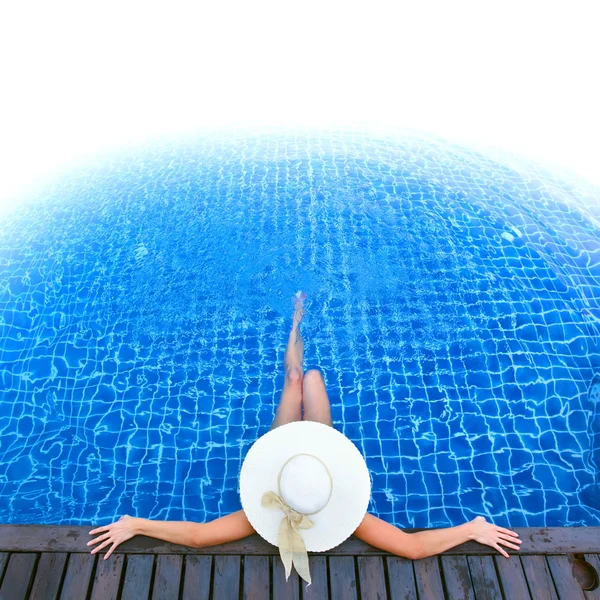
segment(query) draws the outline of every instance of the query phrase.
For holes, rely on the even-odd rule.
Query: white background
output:
[[[306,124],[387,124],[430,132],[479,148],[492,147],[515,152],[530,159],[564,167],[600,184],[600,67],[599,6],[594,2],[410,2],[254,2],[236,3],[213,0],[193,3],[132,3],[88,2],[4,3],[0,11],[0,201],[7,209],[32,182],[96,151],[132,144],[157,135],[231,122]]]

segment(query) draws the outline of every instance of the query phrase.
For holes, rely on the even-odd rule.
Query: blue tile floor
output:
[[[237,489],[240,464],[251,443],[269,428],[283,383],[282,359],[292,314],[291,295],[301,288],[309,295],[303,326],[307,368],[320,368],[327,383],[335,426],[352,439],[366,456],[374,484],[370,511],[402,527],[452,526],[481,514],[504,526],[600,525],[600,197],[594,187],[524,164],[509,164],[433,138],[352,130],[243,130],[162,141],[97,159],[53,180],[5,217],[0,232],[0,523],[106,523],[125,513],[160,519],[206,520],[240,508]]]

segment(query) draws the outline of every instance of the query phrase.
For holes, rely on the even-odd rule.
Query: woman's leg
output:
[[[318,370],[311,369],[304,374],[303,383],[304,420],[315,421],[331,426],[332,424],[330,405],[323,378],[321,374]]]
[[[284,386],[281,397],[271,429],[295,421],[302,421],[303,377],[303,367],[304,345],[299,330],[299,326],[304,313],[303,302],[305,298],[305,294],[300,294],[295,300],[295,310],[292,328],[289,336],[284,358],[285,375]]]

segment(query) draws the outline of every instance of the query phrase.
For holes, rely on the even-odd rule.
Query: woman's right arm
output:
[[[199,523],[180,521],[158,521],[132,517],[125,515],[112,524],[100,527],[90,531],[90,535],[101,534],[88,542],[88,546],[101,543],[90,552],[94,554],[110,545],[112,545],[103,559],[107,559],[120,544],[136,535],[144,535],[177,544],[198,548],[220,544],[246,537],[255,532],[248,520],[244,512],[241,510],[207,523]]]
[[[476,517],[474,520],[455,527],[429,530],[409,534],[386,522],[372,515],[367,514],[353,535],[375,547],[413,560],[435,555],[470,540],[476,541],[494,548],[507,558],[509,556],[500,544],[517,551],[521,542],[516,533],[488,522],[482,517]]]

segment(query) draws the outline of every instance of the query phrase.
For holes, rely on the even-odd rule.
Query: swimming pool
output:
[[[251,443],[269,428],[283,383],[282,359],[292,314],[291,296],[300,288],[309,294],[303,329],[306,368],[321,368],[330,394],[334,424],[356,443],[367,459],[373,481],[372,512],[402,527],[454,526],[481,513],[504,526],[600,525],[600,417],[591,384],[600,367],[600,200],[593,189],[525,165],[509,165],[433,138],[374,134],[360,130],[297,130],[244,130],[167,140],[99,159],[59,179],[5,217],[0,236],[0,523],[106,523],[125,513],[160,519],[206,520],[240,508],[237,490],[239,467]]]

